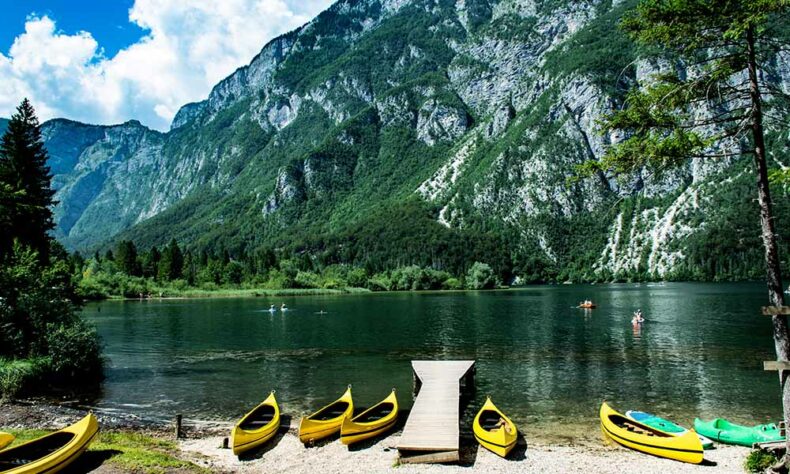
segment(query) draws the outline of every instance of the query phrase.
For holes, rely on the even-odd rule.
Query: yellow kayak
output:
[[[61,430],[27,442],[0,452],[0,474],[34,474],[53,473],[61,470],[78,458],[88,447],[97,435],[99,429],[97,420],[94,414],[90,413],[81,420],[76,423]]]
[[[648,454],[689,463],[697,464],[703,462],[703,448],[697,433],[691,430],[679,436],[664,432],[628,418],[614,410],[604,402],[600,409],[601,428],[604,434],[619,444]]]
[[[322,439],[332,435],[338,432],[345,417],[350,417],[353,413],[353,404],[350,385],[345,392],[340,398],[316,412],[306,417],[302,418],[299,428],[299,438],[302,443],[306,443]]]
[[[503,413],[495,406],[488,396],[486,401],[476,416],[473,423],[473,430],[475,438],[482,446],[502,457],[506,457],[516,444],[518,432],[516,425]]]
[[[376,405],[366,410],[353,418],[347,417],[343,419],[341,427],[341,442],[347,445],[376,436],[390,429],[395,425],[398,415],[398,403],[394,388],[390,395]]]
[[[236,455],[260,446],[272,438],[276,434],[280,424],[280,410],[275,397],[275,393],[273,390],[268,397],[260,404],[255,408],[244,416],[233,428],[231,436],[231,441],[233,452]]]
[[[1,432],[0,433],[0,449],[2,449],[11,443],[15,438],[15,436],[9,433]]]

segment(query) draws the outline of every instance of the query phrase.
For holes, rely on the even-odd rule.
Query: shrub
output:
[[[306,271],[299,271],[296,275],[294,281],[295,285],[299,288],[317,288],[321,287],[320,277],[316,274],[312,272]]]
[[[754,450],[747,457],[744,466],[747,472],[758,473],[766,472],[770,468],[778,461],[777,457],[772,453],[761,450]]]
[[[379,273],[374,275],[368,280],[367,284],[367,288],[373,291],[388,291],[392,289],[392,281],[390,277],[387,273]]]
[[[76,319],[72,324],[49,325],[47,337],[52,372],[57,378],[68,379],[75,377],[98,376],[101,372],[101,349],[96,331],[80,319]]]
[[[47,375],[50,371],[50,359],[45,357],[40,358],[8,360],[4,359],[0,359],[0,399],[12,399],[21,392],[31,387],[44,381]]]
[[[452,277],[445,280],[442,284],[442,289],[449,290],[461,290],[464,286],[462,282],[456,278]]]
[[[481,262],[475,262],[469,270],[466,279],[466,284],[468,288],[477,290],[482,289],[490,289],[497,286],[497,281],[495,273],[489,265]]]

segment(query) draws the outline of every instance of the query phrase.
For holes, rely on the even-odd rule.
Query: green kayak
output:
[[[694,423],[695,430],[700,434],[719,442],[751,447],[755,443],[762,442],[781,441],[785,439],[780,433],[779,427],[772,423],[770,424],[758,425],[751,427],[734,424],[725,419],[718,418],[710,421],[704,421],[697,418]]]
[[[689,430],[670,421],[649,413],[632,410],[626,411],[626,417],[627,417],[653,428],[663,431],[663,432],[678,436],[684,434]],[[697,433],[698,438],[700,439],[703,449],[713,449],[713,442],[709,439]]]

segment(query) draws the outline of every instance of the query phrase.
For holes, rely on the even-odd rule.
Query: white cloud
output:
[[[103,50],[88,31],[68,36],[57,30],[55,21],[46,16],[28,18],[24,32],[16,38],[7,55],[0,53],[0,116],[8,117],[24,96],[30,98],[41,119],[64,117],[86,122],[106,124],[122,122],[134,118],[153,128],[165,130],[179,107],[186,103],[204,99],[217,82],[251,60],[269,40],[306,22],[330,4],[333,0],[224,0],[220,2],[207,2],[203,0],[136,0],[129,12],[129,20],[147,31],[147,35],[110,58],[104,57]]]

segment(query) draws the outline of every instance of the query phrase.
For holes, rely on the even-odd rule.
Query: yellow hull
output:
[[[58,472],[73,462],[85,451],[96,436],[99,429],[96,417],[91,412],[81,420],[74,424],[61,430],[42,437],[5,450],[0,451],[0,474],[37,474]],[[39,447],[47,446],[51,444],[62,444],[63,445],[46,455],[32,460],[24,464],[13,466],[20,458],[25,459]]]
[[[272,392],[260,405],[245,415],[234,427],[231,434],[231,443],[234,455],[238,455],[258,447],[262,445],[274,437],[277,432],[280,425],[280,410],[276,400],[274,392]],[[257,416],[263,410],[267,412],[273,411],[273,415],[271,419],[262,426],[251,429],[252,424]]]
[[[601,429],[605,436],[626,447],[649,454],[679,461],[697,464],[703,462],[703,447],[695,431],[691,430],[679,436],[664,432],[630,419],[614,410],[604,402],[601,407],[600,411]]]
[[[9,445],[15,438],[15,436],[9,433],[1,432],[0,433],[0,449],[2,449]]]
[[[477,414],[473,423],[473,430],[475,438],[482,446],[498,455],[505,458],[515,446],[518,434],[518,430],[515,424],[495,406],[488,396],[486,401]],[[512,427],[510,433],[503,427],[486,429],[483,425],[484,418],[489,419],[491,414],[495,414],[495,418],[504,420],[506,424]]]
[[[353,413],[353,403],[350,385],[345,393],[337,400],[318,411],[306,417],[302,418],[299,428],[299,438],[302,443],[307,443],[316,441],[333,435],[339,432],[343,421],[347,417],[351,417]],[[342,411],[330,417],[326,417],[325,414],[335,406],[340,406]]]
[[[341,443],[348,445],[377,436],[394,427],[397,421],[399,408],[394,388],[390,395],[379,403],[353,418],[347,417],[342,421],[341,430]],[[385,405],[391,405],[392,409],[388,414],[375,421],[363,422],[369,415],[382,408],[386,408]]]

